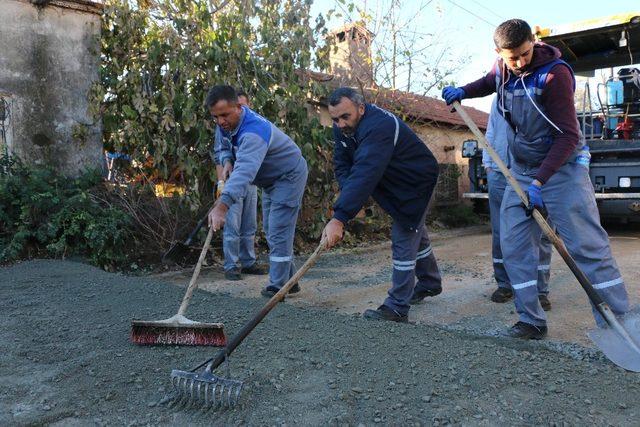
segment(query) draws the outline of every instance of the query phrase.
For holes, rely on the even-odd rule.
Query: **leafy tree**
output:
[[[259,1],[225,1],[217,4],[212,0],[140,0],[135,4],[128,0],[106,0],[103,20],[101,82],[95,93],[102,100],[101,111],[105,135],[105,149],[129,153],[147,176],[186,186],[186,199],[194,208],[211,202],[208,184],[216,178],[209,153],[211,147],[213,125],[204,106],[207,89],[215,84],[226,83],[247,91],[251,97],[253,108],[272,121],[296,141],[310,165],[309,187],[305,196],[301,227],[313,236],[318,235],[332,198],[331,145],[327,132],[316,119],[309,116],[307,100],[324,96],[327,90],[308,78],[301,70],[325,67],[326,47],[316,45],[326,32],[322,16],[314,20],[310,15],[311,0]]]

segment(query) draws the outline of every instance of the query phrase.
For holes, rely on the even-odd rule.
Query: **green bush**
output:
[[[100,175],[96,172],[89,172],[76,179],[67,178],[46,167],[27,167],[19,163],[7,163],[0,171],[0,261],[8,261],[39,256],[64,257],[74,255],[86,256],[91,262],[104,268],[113,268],[126,262],[129,253],[132,219],[122,210],[107,203],[95,195],[102,185]]]

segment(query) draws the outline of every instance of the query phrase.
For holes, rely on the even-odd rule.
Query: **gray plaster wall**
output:
[[[72,8],[74,1],[58,1],[39,8],[24,0],[0,0],[0,97],[4,97],[10,110],[5,122],[7,151],[30,164],[49,164],[66,175],[73,176],[88,168],[101,167],[102,153],[101,124],[99,118],[93,118],[89,110],[90,94],[91,87],[98,79],[100,43],[100,14]]]

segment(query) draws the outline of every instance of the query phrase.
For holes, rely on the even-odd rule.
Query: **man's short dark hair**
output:
[[[340,87],[331,94],[329,98],[329,106],[335,106],[339,104],[343,98],[347,98],[351,100],[354,104],[359,105],[363,105],[365,102],[363,95],[358,92],[354,89],[349,87]]]
[[[227,85],[216,85],[211,88],[208,93],[205,103],[206,107],[210,108],[215,105],[220,101],[227,101],[231,103],[238,103],[238,94],[235,89],[231,86]]]
[[[496,29],[494,33],[494,43],[498,49],[514,49],[520,46],[527,41],[534,41],[534,37],[530,26],[526,21],[519,19],[510,19],[500,24]]]
[[[238,90],[237,92],[237,96],[239,97],[243,97],[247,98],[248,101],[249,97],[249,96],[247,92],[243,90]]]

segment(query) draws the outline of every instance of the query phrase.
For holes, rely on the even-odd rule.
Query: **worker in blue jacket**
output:
[[[213,118],[220,127],[225,138],[229,138],[235,153],[235,164],[220,196],[209,214],[209,224],[215,231],[223,227],[228,209],[247,195],[251,183],[262,188],[264,226],[269,247],[269,283],[261,292],[263,296],[273,297],[295,272],[295,266],[293,260],[293,246],[296,223],[304,192],[308,173],[307,164],[295,142],[272,123],[249,108],[239,104],[237,94],[233,86],[219,85],[212,88],[207,95],[206,104]],[[297,284],[289,291],[292,293],[301,290]]]
[[[329,99],[329,112],[334,124],[334,168],[340,191],[339,197],[334,205],[333,217],[324,228],[323,236],[327,241],[327,246],[332,247],[342,239],[344,226],[357,214],[370,196],[392,217],[392,254],[393,262],[392,285],[383,304],[376,309],[365,310],[364,318],[407,322],[410,305],[421,302],[425,297],[438,295],[442,291],[441,278],[425,226],[426,210],[438,178],[438,164],[429,149],[405,123],[389,112],[371,104],[365,104],[363,96],[351,88],[343,87],[334,91]]]

